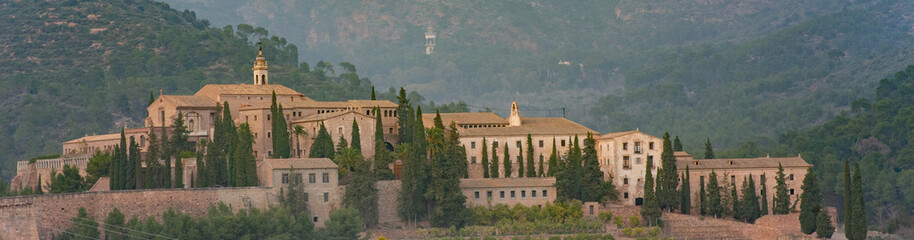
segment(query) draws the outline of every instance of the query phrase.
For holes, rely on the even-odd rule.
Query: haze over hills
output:
[[[370,1],[257,1],[163,0],[178,9],[190,9],[219,25],[245,23],[261,26],[285,36],[299,47],[301,58],[310,61],[325,59],[353,62],[379,86],[408,87],[435,101],[463,100],[474,106],[506,109],[505,103],[519,98],[526,115],[561,115],[564,106],[568,117],[602,132],[637,128],[658,135],[665,131],[684,136],[686,149],[699,149],[706,136],[724,149],[739,145],[749,138],[766,145],[780,132],[826,121],[856,98],[866,96],[879,79],[910,63],[912,21],[904,15],[914,4],[902,1],[615,1],[411,1],[382,4]],[[424,33],[427,26],[432,26],[438,34],[438,45],[433,55],[424,55]]]

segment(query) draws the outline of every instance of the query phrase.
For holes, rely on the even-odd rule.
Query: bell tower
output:
[[[510,127],[511,126],[519,126],[523,123],[520,117],[518,106],[516,101],[513,101],[511,107],[511,111],[508,119]]]
[[[425,33],[426,45],[425,43],[426,49],[426,54],[428,55],[433,53],[436,46],[436,43],[437,35],[433,28],[430,26],[427,27],[427,32]]]
[[[256,59],[253,68],[252,68],[254,76],[254,85],[264,85],[268,84],[268,72],[269,68],[267,64],[266,60],[262,53],[262,46],[259,50],[259,54]]]

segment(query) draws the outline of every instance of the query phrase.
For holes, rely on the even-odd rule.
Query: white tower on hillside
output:
[[[268,72],[269,68],[267,64],[266,60],[262,53],[262,46],[259,51],[259,54],[256,59],[254,64],[253,71],[255,81],[254,82],[255,85],[264,85],[268,84]]]
[[[436,45],[436,33],[433,28],[431,26],[427,27],[427,32],[425,33],[426,45],[425,43],[426,49],[426,54],[432,54]]]

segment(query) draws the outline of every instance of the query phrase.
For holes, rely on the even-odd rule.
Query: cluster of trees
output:
[[[217,114],[214,115],[214,127],[212,140],[203,140],[197,149],[196,172],[191,175],[193,187],[232,186],[256,186],[258,181],[253,145],[254,137],[247,122],[236,125],[232,119],[230,107],[226,101],[222,104],[217,104],[216,109]],[[276,106],[275,93],[273,99],[273,106]]]
[[[549,160],[550,171],[556,179],[557,197],[557,201],[578,200],[585,202],[604,202],[608,200],[615,200],[619,197],[612,180],[604,181],[604,174],[600,169],[595,140],[589,132],[584,140],[584,146],[583,151],[580,147],[578,137],[575,137],[565,155],[561,159],[557,159],[555,145],[553,145],[553,152]]]

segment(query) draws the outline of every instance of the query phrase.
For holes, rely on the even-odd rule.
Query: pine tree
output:
[[[335,151],[331,137],[322,121],[321,123],[319,131],[309,151],[309,158],[328,158],[333,159]]]
[[[452,227],[461,228],[467,224],[470,213],[466,207],[466,198],[461,192],[459,185],[462,174],[459,165],[467,160],[458,153],[463,150],[461,146],[457,145],[453,139],[459,138],[456,135],[456,127],[452,125],[452,132],[449,133],[452,140],[447,140],[442,128],[436,127],[428,131],[430,168],[430,177],[431,181],[425,196],[430,201],[433,208],[430,218],[430,222],[432,226],[441,227]]]
[[[528,134],[527,138],[526,161],[526,176],[529,177],[537,177],[537,173],[535,167],[534,157],[533,142],[531,134]]]
[[[481,161],[482,161],[483,174],[483,178],[490,178],[489,162],[487,142],[485,137],[483,137],[482,144],[481,143],[482,147],[481,153],[482,157]]]
[[[867,233],[867,227],[864,196],[862,188],[863,186],[860,172],[859,163],[855,163],[854,167],[855,171],[853,177],[851,191],[851,198],[852,211],[851,215],[852,227],[848,239],[853,240],[861,239],[866,239]]]
[[[655,193],[655,182],[652,173],[653,165],[653,161],[650,159],[647,160],[645,175],[645,182],[643,192],[644,192],[642,209],[641,210],[642,219],[650,226],[653,226],[661,216],[662,212],[657,201]]]
[[[669,134],[667,132],[664,136],[663,145],[663,151],[661,155],[661,168],[658,172],[657,181],[657,190],[658,202],[662,210],[668,208],[671,212],[679,206],[679,195],[677,192],[677,188],[679,185],[678,173],[673,149]]]
[[[547,176],[552,177],[556,176],[556,172],[558,169],[558,156],[556,142],[555,138],[554,137],[552,147],[552,151],[548,161],[548,170]]]
[[[124,214],[120,212],[119,208],[114,208],[107,216],[104,221],[105,238],[111,240],[129,239],[127,235],[123,231],[125,220]]]
[[[592,134],[588,133],[584,141],[584,148],[582,152],[582,163],[583,161],[582,173],[580,179],[580,185],[576,186],[580,188],[581,196],[581,200],[584,202],[603,202],[608,194],[604,189],[604,174],[600,169],[599,162],[597,157],[596,144]]]
[[[705,146],[705,159],[714,159],[715,157],[715,155],[709,138],[708,137]]]
[[[172,139],[170,146],[172,148],[169,155],[176,157],[180,153],[186,151],[190,151],[191,147],[189,141],[189,132],[185,123],[183,113],[179,112],[178,113],[173,123],[173,127],[171,139]]]
[[[731,192],[732,206],[728,206],[731,207],[731,208],[734,219],[743,219],[743,214],[741,210],[741,207],[737,191],[737,185],[736,187],[735,182],[734,180],[731,184],[731,189],[730,187]]]
[[[816,233],[819,238],[829,239],[833,234],[835,230],[834,226],[832,224],[830,215],[828,214],[826,210],[823,205],[823,208],[819,210],[817,215],[816,222]]]
[[[744,178],[742,192],[742,198],[740,201],[742,218],[750,223],[754,223],[755,221],[760,215],[759,203],[757,194],[756,194],[754,181],[751,174],[748,177],[748,179]]]
[[[360,154],[356,154],[357,158],[350,183],[346,188],[346,192],[343,198],[343,204],[348,208],[356,209],[362,220],[368,227],[372,227],[378,223],[378,191],[375,187],[376,180],[371,172],[370,167],[368,162],[363,160]]]
[[[717,175],[713,170],[709,175],[707,190],[708,191],[707,196],[708,203],[707,204],[708,214],[712,215],[716,217],[721,217],[723,214],[723,207],[721,203],[721,188],[718,183]]]
[[[766,175],[762,174],[763,175],[760,175],[760,206],[760,217],[769,214],[769,210],[767,196],[767,186],[766,181],[767,183]]]
[[[505,143],[503,158],[504,158],[503,164],[504,172],[504,178],[511,178],[512,172],[512,162],[511,158],[509,154],[509,147],[508,143]]]
[[[683,214],[691,214],[691,206],[690,173],[688,165],[684,174],[682,178],[681,185],[680,194],[681,192],[682,198],[680,204],[680,209]]]
[[[526,176],[525,173],[526,168],[525,167],[524,160],[525,162],[524,155],[523,145],[519,145],[521,146],[518,146],[518,154],[517,158],[518,168],[518,178],[522,178]]]
[[[775,195],[773,201],[773,205],[772,214],[789,214],[790,197],[787,193],[786,180],[782,165],[779,163],[778,171],[776,178]]]
[[[683,151],[683,147],[680,140],[678,135],[676,136],[675,137],[673,143],[673,151]]]
[[[700,178],[700,189],[699,193],[700,209],[700,215],[704,215],[708,214],[708,207],[707,202],[708,200],[706,191],[704,178]]]
[[[352,130],[350,147],[354,149],[358,152],[361,153],[362,149],[361,146],[360,133],[360,129],[355,119],[353,117]]]
[[[493,141],[492,145],[491,154],[492,161],[490,163],[490,168],[489,173],[491,178],[499,178],[499,158],[496,151],[498,146],[497,141]]]

